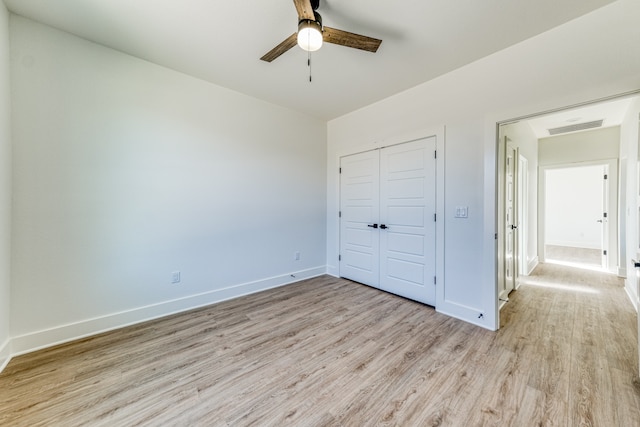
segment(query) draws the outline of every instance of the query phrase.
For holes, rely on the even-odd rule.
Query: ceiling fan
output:
[[[348,47],[355,48],[371,52],[376,52],[382,40],[377,39],[341,30],[328,27],[322,25],[322,19],[320,15],[317,11],[320,0],[292,0],[295,6],[298,14],[298,31],[290,36],[262,57],[260,59],[267,62],[271,62],[289,50],[297,44],[303,49],[310,52],[317,50],[321,47],[323,41]]]

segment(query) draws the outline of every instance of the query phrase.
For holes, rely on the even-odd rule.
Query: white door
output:
[[[381,196],[380,229],[380,289],[428,304],[435,305],[435,197],[435,137],[386,148],[380,151],[380,192]]]
[[[517,225],[516,198],[516,162],[518,158],[517,150],[510,144],[506,143],[505,166],[505,200],[504,204],[505,208],[505,223],[504,261],[504,287],[500,293],[499,298],[504,301],[508,299],[508,295],[515,287],[515,281],[517,276],[516,269],[517,264],[516,261]]]
[[[379,232],[378,228],[379,210],[379,151],[370,151],[341,158],[340,173],[340,190],[341,194],[340,213],[340,275],[355,281],[378,287],[379,279]]]
[[[435,138],[425,139],[341,158],[340,247],[340,276],[415,300],[435,306],[435,195],[436,181]]]

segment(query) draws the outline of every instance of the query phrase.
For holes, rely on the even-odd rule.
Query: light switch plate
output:
[[[180,272],[181,271],[173,271],[171,275],[171,283],[178,283],[181,281]]]
[[[468,218],[468,207],[464,206],[466,207],[456,207],[455,216],[455,218]]]

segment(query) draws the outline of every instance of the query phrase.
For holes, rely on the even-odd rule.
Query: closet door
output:
[[[380,289],[435,306],[435,244],[436,180],[435,137],[384,148],[380,153]]]
[[[371,151],[341,158],[340,189],[341,193],[340,214],[340,276],[372,286],[377,287],[379,282],[379,230],[378,226],[379,210],[379,151]]]
[[[340,276],[435,306],[435,199],[435,137],[420,140],[341,158]]]

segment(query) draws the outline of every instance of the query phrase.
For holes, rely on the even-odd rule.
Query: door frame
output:
[[[519,152],[518,165],[518,228],[519,232],[518,237],[518,255],[519,259],[518,266],[520,275],[529,275],[529,255],[528,250],[529,228],[529,186],[528,159]],[[516,291],[520,283],[516,280]]]
[[[436,215],[437,219],[435,235],[436,245],[435,257],[436,285],[436,301],[435,305],[436,311],[444,310],[448,313],[453,312],[447,300],[445,289],[445,247],[444,243],[445,223],[445,180],[445,162],[446,152],[445,148],[446,134],[446,126],[438,126],[418,130],[378,139],[365,143],[343,148],[336,155],[338,164],[335,170],[337,177],[338,211],[340,207],[341,198],[339,166],[342,157],[374,150],[432,137],[436,137]],[[338,235],[336,253],[340,254],[341,243],[340,224],[338,219],[338,226],[336,231]],[[338,263],[338,277],[340,267]]]
[[[603,166],[608,167],[608,234],[607,251],[608,257],[606,271],[614,274],[618,274],[619,255],[618,248],[618,159],[603,159],[603,160],[569,163],[539,166],[538,183],[538,253],[539,261],[545,263],[545,251],[546,241],[545,237],[546,225],[545,221],[546,207],[546,171],[556,169],[564,169],[576,167],[595,166]]]

